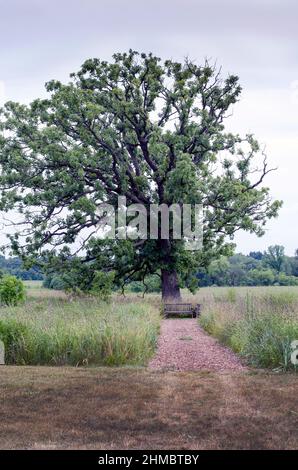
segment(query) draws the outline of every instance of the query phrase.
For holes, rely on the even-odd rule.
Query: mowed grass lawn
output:
[[[1,368],[0,448],[7,449],[211,449],[297,449],[297,425],[298,419],[297,378],[292,374],[275,374],[263,372],[228,373],[187,372],[154,372],[141,368],[84,368],[62,367],[26,367],[9,366]]]
[[[30,283],[27,300],[24,306],[12,309],[2,308],[0,312],[0,323],[6,332],[16,331],[18,348],[9,351],[11,364],[17,357],[20,364],[38,364],[19,366],[13,365],[1,366],[0,448],[5,449],[259,449],[296,449],[298,445],[298,379],[296,372],[273,372],[269,369],[250,368],[242,372],[160,372],[148,370],[146,364],[154,352],[161,318],[159,296],[151,295],[144,299],[130,294],[126,299],[116,296],[109,305],[87,300],[69,302],[63,293],[41,289],[40,285]],[[201,289],[196,297],[188,300],[202,303],[205,327],[222,341],[229,343],[231,336],[228,324],[231,318],[238,324],[245,312],[240,309],[245,303],[247,289],[237,289],[236,294],[228,289]],[[288,312],[294,318],[297,291],[285,288],[253,289],[261,299],[257,310],[264,305],[274,305],[274,315],[281,311],[283,319]],[[15,325],[25,325],[25,329],[12,329]],[[288,302],[285,308],[283,303],[286,298]],[[111,367],[97,367],[102,364]]]

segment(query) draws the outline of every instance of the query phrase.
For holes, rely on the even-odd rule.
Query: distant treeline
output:
[[[5,258],[4,256],[0,256],[0,272],[10,274],[15,276],[23,280],[42,280],[43,276],[42,272],[36,267],[33,267],[29,269],[24,269],[22,262],[19,258],[15,257],[9,258]]]
[[[262,252],[259,251],[251,252],[247,256],[239,253],[229,257],[223,257],[211,263],[208,269],[199,270],[197,275],[200,286],[257,286],[280,285],[284,286],[291,285],[298,285],[298,249],[293,257],[286,256],[284,253],[284,247],[280,245],[275,245],[269,247],[266,251]]]
[[[199,287],[210,286],[241,286],[298,285],[298,248],[292,257],[285,255],[283,246],[279,245],[272,245],[265,252],[258,251],[250,252],[248,256],[238,253],[230,257],[222,257],[218,260],[212,261],[208,268],[198,270],[197,277]],[[24,269],[21,260],[15,257],[6,259],[4,256],[0,256],[0,271],[12,274],[24,280],[44,280],[45,287],[57,289],[63,289],[67,287],[62,274],[53,273],[44,277],[41,271],[36,266],[29,269]],[[160,290],[160,281],[159,277],[154,275],[145,277],[146,288],[147,292],[156,292]],[[129,290],[136,292],[140,292],[144,290],[144,284],[140,282],[134,281],[127,286]]]

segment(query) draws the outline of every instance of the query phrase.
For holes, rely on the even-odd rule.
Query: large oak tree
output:
[[[250,134],[244,137],[225,132],[224,119],[228,117],[241,92],[237,76],[231,75],[223,80],[216,68],[206,63],[201,67],[188,60],[181,64],[170,60],[163,62],[152,54],[123,53],[115,55],[112,63],[94,59],[86,60],[78,73],[71,75],[71,83],[65,84],[55,81],[47,82],[48,99],[36,100],[28,106],[12,102],[5,103],[1,118],[0,156],[1,170],[1,207],[2,211],[19,210],[23,219],[18,231],[11,239],[13,252],[26,257],[51,260],[63,259],[64,269],[68,269],[72,261],[81,265],[88,286],[98,271],[114,271],[116,284],[122,285],[133,279],[140,280],[153,273],[161,276],[163,297],[180,297],[179,285],[193,286],[193,277],[198,267],[206,264],[220,255],[229,253],[234,232],[243,229],[262,236],[266,219],[276,216],[281,202],[270,200],[268,188],[263,187],[263,179],[270,170],[257,142]],[[128,203],[141,203],[148,207],[152,203],[199,203],[204,205],[204,241],[202,250],[186,251],[184,240],[102,240],[96,235],[97,207],[103,201],[115,205],[119,195],[125,195]]]

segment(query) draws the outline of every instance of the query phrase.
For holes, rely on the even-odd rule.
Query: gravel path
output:
[[[211,370],[215,371],[236,370],[246,370],[239,358],[229,349],[219,344],[217,340],[206,334],[198,324],[197,319],[167,319],[162,321],[161,332],[158,342],[158,349],[156,354],[149,364],[149,368],[158,370],[167,369],[184,371],[191,370]]]

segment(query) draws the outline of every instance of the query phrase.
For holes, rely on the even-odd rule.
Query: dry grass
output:
[[[192,294],[186,289],[182,290],[183,301],[196,302],[203,302],[212,299],[216,296],[223,297],[232,289],[236,290],[238,295],[243,296],[248,292],[249,292],[255,295],[259,295],[289,292],[298,294],[298,286],[252,286],[248,287],[244,286],[235,288],[227,287],[204,287],[199,289],[196,294]],[[46,298],[57,297],[65,298],[63,291],[58,291],[51,289],[42,288],[42,281],[24,281],[29,296],[41,296]],[[153,294],[151,293],[144,296],[140,293],[132,293],[130,292],[125,294],[125,297],[119,293],[114,295],[114,298],[123,301],[142,301],[149,298],[155,303],[160,303],[161,299],[161,293]]]
[[[59,449],[139,449],[297,449],[298,393],[297,377],[289,374],[247,373],[171,372],[154,372],[143,369],[66,368],[32,367],[11,367],[1,368],[0,383],[2,394],[0,417],[2,425],[0,436],[0,448],[5,449]]]
[[[25,284],[27,296],[29,300],[32,299],[48,300],[55,299],[67,300],[67,295],[62,291],[55,290],[51,289],[47,289],[42,287],[42,281],[25,281],[24,284]]]

